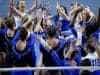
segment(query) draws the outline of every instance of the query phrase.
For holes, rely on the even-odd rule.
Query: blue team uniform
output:
[[[49,51],[40,44],[40,49],[43,55],[43,64],[48,67],[52,66],[50,67],[57,66],[58,66],[58,63],[56,63],[52,56],[50,52],[47,52]],[[60,40],[57,46],[54,48],[52,49],[54,50],[58,53],[57,54],[62,61],[64,57],[63,54],[64,48],[66,44],[67,43],[63,40]],[[59,72],[57,70],[53,71],[54,70],[49,70],[48,72],[53,75],[57,74]]]
[[[43,54],[43,58],[44,60],[43,61],[46,67],[47,66],[70,66],[69,60],[65,59],[63,53],[65,49],[65,47],[69,44],[65,42],[67,41],[60,39],[60,41],[57,47],[53,48],[50,53],[49,51],[48,53],[48,50],[43,49],[43,45],[41,48]],[[77,70],[61,70],[63,71],[63,75],[78,75],[79,73],[79,71]],[[81,57],[80,53],[76,55],[74,59],[75,59],[76,62],[80,62]]]
[[[0,65],[3,66],[8,66],[6,67],[11,66],[9,63],[9,55],[12,51],[12,45],[11,40],[12,42],[13,37],[9,37],[7,36],[7,32],[8,28],[6,27],[2,28],[0,28],[0,43],[1,41],[0,46],[0,52],[2,52],[6,53],[6,57],[5,61],[6,61],[4,65]]]
[[[5,29],[0,29],[0,42],[3,42],[1,43],[0,44],[0,48],[5,50],[5,48],[7,48],[10,43],[11,45],[11,39],[12,41],[13,37],[9,37],[11,38],[7,37],[7,29],[9,28],[3,28]]]
[[[51,53],[52,59],[56,62],[57,66],[66,66],[64,67],[69,66],[71,66],[70,61],[69,63],[70,59],[66,58],[65,60],[65,58],[61,60],[56,52],[56,51],[53,50]],[[75,70],[73,69],[71,70],[63,70],[63,74],[66,75],[79,75],[79,70]],[[77,67],[80,63],[81,57],[81,54],[79,50],[74,59],[77,63]]]
[[[100,41],[100,29],[98,30],[94,33],[92,34],[93,38],[94,36],[99,43]]]
[[[45,65],[46,66],[56,66],[55,61],[52,60],[52,56],[51,55],[48,51],[49,50],[47,50],[41,45],[40,44],[40,49],[43,55],[43,62]],[[57,53],[59,55],[60,59],[63,59],[64,58],[63,53],[66,43],[64,40],[60,40],[58,45],[56,46],[58,47],[53,48]]]
[[[97,41],[100,43],[100,29],[98,30],[94,33],[92,35],[96,40]],[[100,66],[100,59],[94,59],[96,60],[91,60],[91,65],[94,66]],[[100,70],[94,70],[93,73],[93,75],[99,75],[100,74]]]
[[[71,39],[75,39],[77,36],[76,32],[70,25],[70,21],[67,20],[63,18],[62,20],[59,20],[59,16],[54,16],[53,19],[55,26],[58,28],[59,34],[60,32],[59,36],[64,37],[66,41]]]
[[[27,45],[24,51],[22,52],[18,52],[16,49],[16,43],[19,39],[19,33],[20,35],[19,31],[14,38],[12,42],[13,43],[13,47],[12,51],[13,49],[12,55],[13,53],[12,57],[13,56],[12,58],[13,62],[12,60],[12,65],[18,67],[22,67],[29,66],[34,67],[36,63],[35,62],[36,58],[34,49],[35,39],[36,41],[34,34],[31,34],[29,38],[27,40]],[[31,71],[19,71],[15,72],[17,71],[13,71],[12,70],[11,75],[23,75],[21,74],[28,75],[32,75],[33,72]]]

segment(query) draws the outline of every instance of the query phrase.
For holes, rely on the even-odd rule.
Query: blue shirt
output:
[[[26,48],[25,48],[24,52],[18,52],[16,49],[16,44],[19,39],[20,39],[19,36],[20,33],[18,32],[15,36],[13,40],[12,39],[13,47],[13,52],[16,58],[16,59],[20,60],[22,56],[23,58],[24,55],[28,55],[26,54],[31,53],[32,57],[34,63],[32,64],[35,65],[35,61],[34,61],[36,56],[35,57],[34,45],[35,41],[35,37],[34,34],[32,34],[28,37],[27,42]]]
[[[71,66],[70,61],[69,63],[70,59],[60,59],[60,58],[56,52],[57,51],[52,50],[54,51],[51,51],[51,55],[53,60],[53,62],[54,60],[58,67],[59,66],[66,66],[64,67],[68,66]],[[73,70],[62,70],[63,74],[66,75],[79,75],[79,70],[71,69]],[[76,58],[78,58],[81,56],[77,55]],[[78,59],[74,60],[77,62],[76,60]],[[79,57],[77,57],[77,56],[78,56]]]
[[[65,31],[65,30],[69,29],[69,24],[70,22],[64,19],[60,20],[59,21],[59,16],[57,15],[53,17],[54,24],[59,28],[61,28],[61,31]]]
[[[6,28],[1,28],[0,31],[0,42],[3,42],[1,43],[0,44],[0,49],[7,52],[10,52],[12,44],[11,42],[13,38],[14,37],[9,37],[7,36],[7,32],[8,28],[4,27]]]
[[[55,61],[55,59],[54,61],[52,56],[48,51],[48,50],[41,45],[40,44],[40,49],[43,55],[43,62],[45,66],[57,66],[57,63]],[[66,43],[66,41],[64,40],[60,40],[57,46],[51,50],[55,50],[60,58],[61,59],[65,58],[64,57],[63,54]]]
[[[35,38],[34,34],[31,34],[29,38],[27,40],[27,45],[24,51],[25,52],[18,52],[16,49],[16,44],[19,39],[19,34],[20,34],[18,31],[14,38],[12,42],[13,44],[13,56],[14,56],[12,64],[15,66],[19,67],[30,66],[34,67],[36,64],[36,59],[35,50],[35,46],[34,45],[36,41],[35,42]],[[28,75],[32,75],[32,71],[13,71],[12,70],[11,75],[23,75],[21,74]]]
[[[61,37],[62,35],[64,37],[66,41],[71,39],[75,39],[77,36],[76,32],[70,25],[70,21],[66,20],[67,19],[62,18],[62,20],[59,20],[59,16],[54,16],[53,19],[54,22],[56,27],[57,27]]]
[[[94,33],[92,34],[93,38],[94,36],[95,38],[100,44],[100,29],[98,30]]]

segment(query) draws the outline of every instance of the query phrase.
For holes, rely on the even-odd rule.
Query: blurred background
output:
[[[71,4],[76,2],[76,1],[80,4],[87,5],[92,8],[90,9],[96,14],[97,14],[97,10],[100,6],[100,0],[59,0],[61,4],[67,7],[67,10],[69,8]],[[55,8],[56,10],[56,4],[57,0],[37,0],[37,6],[41,5],[45,7],[49,8],[50,13],[53,15],[55,15],[56,11]],[[0,17],[2,17],[7,16],[8,12],[9,8],[8,10],[9,6],[8,8],[9,2],[11,0],[0,0]],[[27,7],[27,8],[31,7],[33,3],[33,1],[36,1],[34,0],[26,0],[27,5],[26,3]],[[17,1],[19,0],[15,0],[15,4]],[[51,9],[52,9],[52,10],[51,11]]]

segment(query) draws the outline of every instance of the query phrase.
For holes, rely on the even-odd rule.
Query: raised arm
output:
[[[9,3],[9,10],[8,14],[9,16],[13,16],[13,12],[14,0],[10,0]]]
[[[62,16],[64,16],[66,20],[68,20],[69,22],[70,18],[66,12],[65,11],[64,7],[60,6],[58,2],[56,7],[60,14],[62,14]]]
[[[18,10],[14,5],[12,8],[15,13],[21,17],[24,17],[26,15],[24,14]]]
[[[33,0],[33,3],[31,8],[29,8],[29,10],[25,11],[30,14],[36,9],[37,5],[37,0]]]

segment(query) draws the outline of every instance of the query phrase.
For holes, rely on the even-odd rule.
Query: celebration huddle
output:
[[[69,5],[61,3],[62,0],[32,0],[30,7],[31,8],[27,7],[27,1],[30,1],[28,0],[9,0],[8,1],[7,9],[3,9],[4,4],[2,3],[7,1],[7,0],[0,0],[2,5],[2,8],[0,5],[0,14],[3,14],[4,10],[8,10],[8,12],[6,12],[6,16],[0,15],[0,75],[100,75],[100,67],[99,69],[100,63],[100,6],[98,7],[94,7],[98,10],[95,12],[93,11],[91,6],[86,5],[83,3],[78,2],[78,0],[64,0],[64,1],[65,3],[66,1]],[[95,1],[98,1],[98,4],[100,4],[100,0],[96,0],[93,2],[95,3]],[[73,2],[70,4],[67,2],[71,1]],[[51,1],[55,1],[51,3],[48,2]],[[54,9],[50,7],[55,6]],[[89,0],[86,1],[87,4]],[[95,4],[92,6],[97,5]]]

